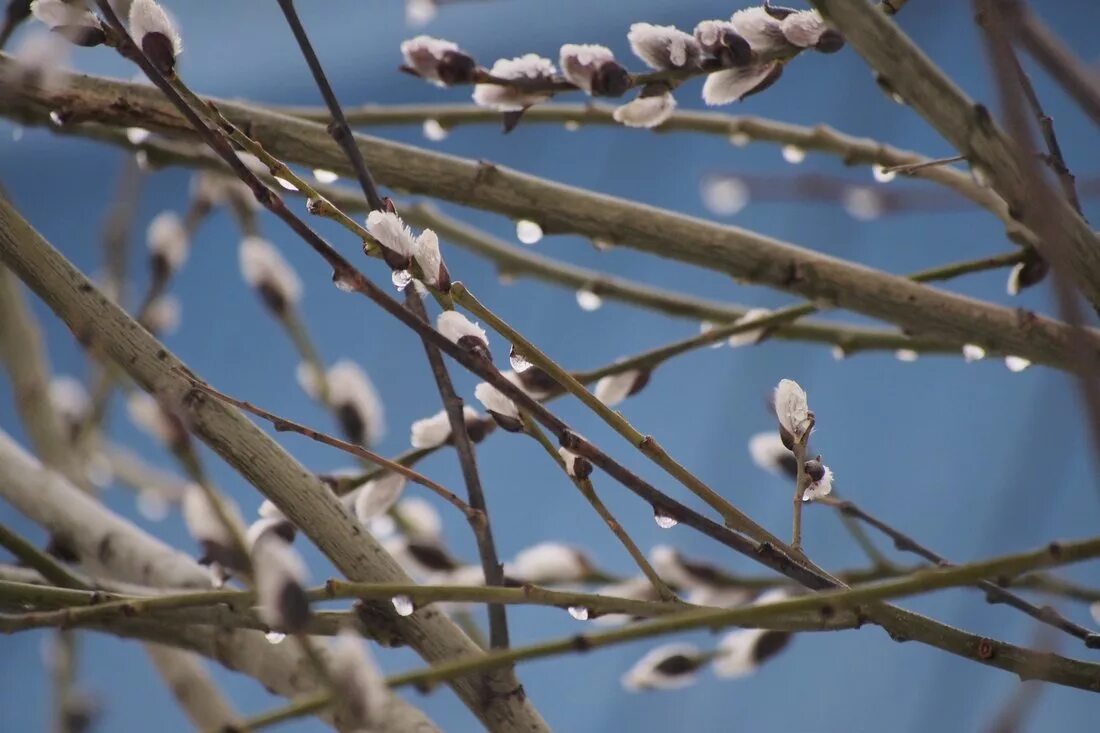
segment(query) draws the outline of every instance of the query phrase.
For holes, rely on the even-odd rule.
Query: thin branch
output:
[[[1021,21],[1016,30],[1019,40],[1025,48],[1067,92],[1096,124],[1100,126],[1100,78],[1095,70],[1073,54],[1047,25],[1027,8],[1020,7]]]
[[[466,486],[470,506],[480,513],[481,523],[472,524],[486,585],[502,587],[505,583],[503,567],[498,558],[491,527],[487,504],[482,487],[472,441],[467,430],[462,400],[457,394],[446,366],[438,349],[428,339],[422,339],[427,358],[451,427],[451,440],[457,454]],[[503,649],[509,647],[509,637],[507,619],[504,607],[496,603],[488,606],[490,627],[490,648]],[[414,285],[406,288],[406,307],[423,322],[428,323],[428,315]]]
[[[574,475],[569,470],[558,451],[534,421],[527,414],[521,414],[524,431],[538,442],[590,504],[623,546],[663,601],[678,601],[677,596],[652,567],[643,553],[599,498],[590,479]]]
[[[359,148],[356,144],[338,101],[331,87],[294,7],[293,0],[278,0],[279,5],[314,78],[332,117],[332,121],[327,128],[329,133],[344,152],[353,167],[371,209],[380,210],[384,208],[384,203],[377,190],[376,185]]]
[[[398,462],[392,461],[360,445],[348,442],[267,411],[246,401],[236,399],[199,380],[189,373],[184,372],[183,376],[197,389],[217,399],[270,422],[277,432],[291,431],[318,442],[328,445],[375,464],[390,472],[396,473],[430,490],[460,511],[468,521],[481,522],[480,511],[463,502],[458,496],[438,483]]]
[[[1001,587],[1001,578],[996,583],[988,580],[981,580],[975,584],[984,591],[990,603],[1003,603],[1023,612],[1041,622],[1063,631],[1085,642],[1086,646],[1100,648],[1100,635],[1068,619],[1049,606],[1037,607],[1016,594]],[[852,501],[821,497],[817,501],[834,507],[840,512],[864,522],[891,538],[898,550],[913,553],[941,567],[951,567],[949,561],[904,533],[865,511]],[[1053,542],[1050,548],[1052,552],[1057,552],[1059,544]],[[1005,578],[1003,584],[1011,583],[1011,578]]]

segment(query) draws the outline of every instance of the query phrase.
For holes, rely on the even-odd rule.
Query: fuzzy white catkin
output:
[[[133,0],[130,9],[129,19],[130,33],[140,47],[144,36],[149,33],[160,33],[167,37],[171,43],[176,57],[182,52],[182,40],[174,22],[159,4],[152,0]]]

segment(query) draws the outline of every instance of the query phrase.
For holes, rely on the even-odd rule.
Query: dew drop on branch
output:
[[[337,181],[339,177],[337,173],[326,169],[316,168],[312,172],[315,179],[319,182],[325,184],[330,184]]]
[[[802,148],[796,145],[789,144],[783,146],[781,153],[785,161],[791,164],[798,164],[804,161],[806,156],[806,151]]]
[[[847,353],[844,348],[838,345],[834,345],[831,350],[831,354],[833,359],[837,361],[841,361],[847,358]]]
[[[701,187],[701,193],[704,204],[709,211],[719,216],[731,216],[739,212],[747,205],[750,195],[749,187],[739,178],[731,177],[712,177],[704,180]]]
[[[751,138],[746,132],[734,132],[729,137],[729,142],[736,147],[746,147],[751,142]]]
[[[571,606],[567,609],[570,616],[579,621],[586,621],[589,617],[589,611],[587,607],[581,606]]]
[[[448,135],[447,129],[442,126],[438,120],[430,118],[424,121],[422,127],[423,134],[426,139],[433,142],[439,142],[445,139]]]
[[[888,170],[881,164],[874,164],[872,167],[872,173],[874,180],[880,183],[886,183],[892,181],[896,176],[896,171]]]
[[[576,292],[576,299],[578,304],[582,310],[590,312],[598,310],[602,306],[603,300],[597,293],[587,289],[581,289]]]
[[[513,370],[517,373],[521,373],[528,370],[532,365],[530,361],[521,353],[517,351],[513,345],[509,358],[510,364]]]
[[[49,119],[53,125],[61,127],[64,123],[64,117],[58,110],[54,110],[49,113]]]
[[[883,201],[878,192],[871,188],[863,186],[849,186],[842,192],[842,200],[845,211],[853,218],[860,221],[871,221],[880,217],[883,212]]]
[[[391,274],[391,280],[398,291],[403,291],[413,279],[410,271],[406,269],[402,269],[400,270],[393,270]]]
[[[265,634],[265,638],[267,642],[274,645],[282,642],[286,638],[286,634],[278,631],[270,631]]]
[[[965,362],[970,363],[983,359],[986,355],[986,350],[981,346],[974,344],[965,344],[962,348],[962,352]]]
[[[333,278],[333,283],[340,291],[349,293],[355,291],[355,283],[348,277],[334,273]]]
[[[661,509],[654,507],[654,519],[657,526],[663,529],[670,529],[676,526],[679,522],[673,517],[667,514]]]
[[[980,164],[974,163],[970,163],[970,171],[972,179],[978,186],[985,187],[989,187],[991,184],[988,170]]]
[[[575,132],[580,129],[581,125],[578,121],[574,120],[567,120],[564,124],[564,129],[570,132]]]
[[[391,600],[396,613],[400,616],[405,617],[412,615],[415,609],[412,599],[406,595],[396,595]]]
[[[136,145],[142,143],[150,137],[150,132],[144,128],[138,127],[131,127],[126,129],[126,136],[129,142]]]
[[[1025,358],[1013,355],[1005,356],[1005,365],[1010,371],[1016,373],[1021,372],[1030,367],[1031,361]]]
[[[543,230],[539,224],[531,220],[521,219],[516,222],[516,235],[518,240],[524,244],[533,245],[539,242],[543,236]]]
[[[275,175],[275,179],[280,186],[285,189],[289,191],[296,191],[298,190],[296,186],[288,180]]]
[[[895,354],[896,359],[903,362],[914,362],[918,360],[919,356],[917,351],[910,349],[898,349]]]

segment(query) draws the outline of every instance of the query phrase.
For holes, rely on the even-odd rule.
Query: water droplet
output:
[[[734,132],[729,137],[729,142],[736,147],[745,147],[751,142],[751,138],[747,133],[741,132]]]
[[[129,142],[136,145],[143,142],[149,138],[151,133],[146,129],[139,127],[131,127],[126,129],[126,136]]]
[[[539,242],[543,236],[543,231],[540,225],[533,221],[524,219],[516,222],[516,235],[519,241],[525,244],[533,245]]]
[[[667,514],[661,509],[654,507],[654,519],[657,526],[663,529],[669,529],[674,527],[680,522]]]
[[[49,113],[49,118],[52,123],[57,126],[62,126],[64,123],[64,118],[62,114],[55,110]]]
[[[391,600],[392,604],[397,614],[400,616],[406,617],[412,615],[415,609],[412,599],[406,595],[396,595]]]
[[[312,171],[314,177],[318,182],[326,184],[334,183],[338,180],[339,176],[337,173],[325,169],[317,168]]]
[[[578,121],[574,120],[569,120],[564,123],[565,130],[572,132],[578,131],[582,125]]]
[[[917,351],[910,349],[900,349],[895,352],[896,359],[903,362],[914,362],[918,360],[919,356]]]
[[[976,184],[982,187],[988,187],[991,185],[988,170],[980,164],[974,163],[970,163],[970,172],[972,178]]]
[[[587,607],[581,606],[571,606],[567,609],[570,616],[579,621],[586,621],[589,617],[589,611]]]
[[[167,518],[170,510],[170,505],[162,492],[154,490],[147,490],[140,491],[137,498],[137,506],[140,514],[148,520],[158,522]]]
[[[596,238],[591,241],[596,248],[596,249],[602,251],[607,251],[614,248],[615,244],[611,241],[606,239]]]
[[[298,190],[296,186],[288,180],[277,176],[275,176],[275,180],[278,182],[280,186],[289,191],[296,191]]]
[[[11,138],[13,142],[17,142],[21,140],[24,136],[25,130],[22,126],[16,126],[12,128]]]
[[[576,297],[577,302],[581,309],[589,312],[597,310],[602,306],[602,298],[596,293],[586,289],[577,290]]]
[[[888,171],[885,167],[879,164],[874,164],[872,167],[872,174],[875,181],[882,183],[886,183],[892,181],[896,176],[896,172],[891,170]]]
[[[962,348],[962,352],[965,362],[970,363],[983,359],[986,355],[986,350],[981,346],[974,344],[965,344]]]
[[[273,645],[278,644],[285,640],[287,634],[277,631],[270,631],[265,634],[265,638],[267,642]]]
[[[441,125],[438,120],[432,119],[426,119],[423,124],[422,130],[425,138],[436,143],[443,140],[448,136],[448,130]]]
[[[139,169],[143,171],[149,171],[151,168],[147,152],[144,150],[138,150],[135,154],[134,159]]]
[[[391,277],[392,282],[398,291],[403,291],[413,279],[411,272],[406,269],[392,270]]]
[[[741,179],[733,177],[712,177],[704,180],[701,187],[701,194],[704,204],[708,210],[717,215],[724,216],[730,216],[736,214],[747,205],[750,195],[749,187]]]
[[[514,346],[512,346],[509,359],[512,369],[517,373],[521,373],[529,369],[532,365],[525,356],[518,352],[516,350]]]
[[[355,284],[350,278],[334,272],[332,279],[335,286],[343,292],[353,292],[355,288]]]
[[[891,100],[897,104],[902,105],[906,104],[904,97],[900,93],[896,92],[893,92],[889,95]]]
[[[837,361],[841,361],[847,358],[847,354],[843,347],[839,346],[833,346],[831,352],[833,359]]]
[[[844,189],[842,196],[843,206],[848,214],[859,221],[869,221],[879,218],[883,212],[883,201],[878,192],[871,188],[860,186],[854,186]]]
[[[709,321],[702,321],[700,324],[700,333],[703,334],[710,332],[718,325]],[[725,343],[721,340],[716,341],[716,342],[709,344],[708,348],[714,349],[717,348],[721,348]]]
[[[793,164],[798,164],[804,161],[806,156],[806,153],[804,149],[796,145],[789,144],[784,146],[781,151],[783,159],[787,162]]]
[[[1021,372],[1030,367],[1031,361],[1022,357],[1010,355],[1005,357],[1005,365],[1010,371],[1016,373]]]

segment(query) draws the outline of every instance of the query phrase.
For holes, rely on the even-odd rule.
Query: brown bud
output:
[[[489,414],[500,428],[508,432],[517,433],[523,431],[523,426],[521,421],[517,418],[501,414],[490,410]]]
[[[478,337],[473,335],[466,335],[459,338],[455,343],[460,347],[481,359],[487,362],[492,362],[492,357],[488,345],[485,341]]]
[[[175,50],[172,41],[167,35],[153,31],[149,31],[142,37],[140,43],[142,51],[155,68],[163,75],[170,76],[174,73],[174,68],[176,63]]]
[[[763,7],[764,11],[770,16],[778,20],[782,20],[793,13],[797,12],[795,9],[787,7],[771,5],[769,1],[765,0]]]
[[[820,37],[815,47],[818,52],[830,54],[834,53],[842,49],[845,45],[845,39],[839,32],[832,29],[826,29]]]
[[[84,47],[94,47],[103,44],[106,40],[106,34],[101,28],[93,26],[75,25],[70,26],[59,26],[52,28],[53,32],[57,33],[73,44]]]
[[[809,461],[805,462],[804,469],[808,476],[815,482],[821,481],[825,474],[825,467],[821,460],[821,456],[820,455]]]
[[[474,81],[477,64],[473,58],[461,52],[452,50],[445,52],[437,65],[437,73],[441,81],[446,85],[467,84]]]
[[[620,97],[630,88],[631,80],[629,72],[622,66],[614,61],[606,61],[595,73],[591,81],[591,91],[594,96]]]

